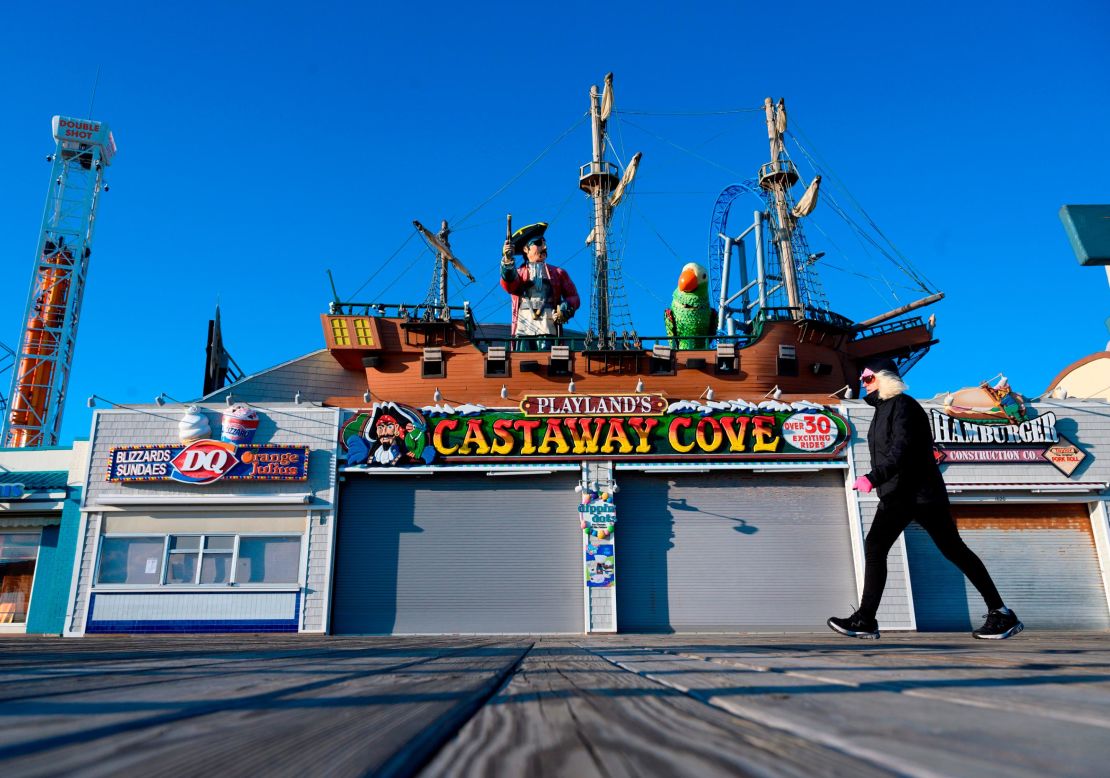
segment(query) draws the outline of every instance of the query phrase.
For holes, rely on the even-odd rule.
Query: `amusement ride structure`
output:
[[[53,116],[52,126],[57,148],[46,160],[52,163],[49,187],[37,243],[35,262],[18,349],[11,355],[13,374],[2,431],[3,447],[39,447],[57,444],[88,270],[99,195],[108,188],[104,181],[105,170],[117,152],[114,138],[107,124],[95,120]]]

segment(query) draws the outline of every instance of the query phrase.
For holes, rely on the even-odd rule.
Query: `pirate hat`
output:
[[[511,238],[514,255],[522,255],[525,245],[532,240],[544,236],[545,232],[548,227],[548,223],[542,222],[530,224],[515,231]]]

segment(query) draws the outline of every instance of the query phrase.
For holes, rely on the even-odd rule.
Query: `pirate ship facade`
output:
[[[332,626],[338,632],[569,632],[630,630],[811,629],[856,596],[855,565],[863,537],[844,495],[852,421],[840,399],[851,396],[862,362],[882,355],[908,368],[935,343],[929,323],[903,315],[942,296],[932,291],[916,303],[857,324],[824,305],[798,222],[815,206],[817,181],[796,204],[789,191],[800,179],[784,149],[785,106],[765,104],[771,157],[758,173],[766,207],[755,214],[756,269],[750,281],[741,262],[738,288],[729,297],[730,245],[719,273],[719,327],[682,330],[677,292],[665,335],[642,337],[616,325],[621,270],[608,240],[613,214],[631,185],[640,154],[622,171],[604,158],[606,124],[612,107],[612,80],[607,76],[604,91],[590,90],[593,158],[580,169],[580,187],[592,201],[592,292],[587,329],[575,334],[555,325],[539,334],[513,336],[475,321],[468,306],[451,307],[446,296],[446,271],[451,264],[466,272],[451,251],[446,223],[438,236],[416,225],[436,252],[440,294],[417,307],[336,301],[321,319],[329,355],[350,376],[364,376],[351,393],[326,396],[325,404],[353,410],[340,433],[346,453]]]

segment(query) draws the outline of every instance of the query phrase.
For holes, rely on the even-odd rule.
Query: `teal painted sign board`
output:
[[[1066,205],[1061,207],[1059,215],[1074,251],[1081,265],[1087,266],[1100,265],[1110,265],[1110,204],[1106,205]]]

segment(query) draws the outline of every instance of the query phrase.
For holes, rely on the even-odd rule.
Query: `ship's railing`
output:
[[[911,318],[879,324],[860,331],[855,336],[854,340],[860,340],[872,337],[901,331],[917,327],[923,326],[923,320],[919,317],[911,317]]]
[[[848,330],[853,329],[854,323],[845,317],[830,311],[809,306],[803,307],[769,307],[761,309],[756,316],[757,321],[796,321],[803,320],[820,322]]]
[[[656,345],[665,346],[675,351],[694,350],[711,350],[723,343],[732,343],[738,348],[744,348],[757,338],[758,334],[747,333],[732,335],[719,334],[711,336],[675,339],[668,335],[650,336],[640,336],[634,333],[612,337],[607,344],[602,345],[597,338],[586,334],[578,333],[571,336],[474,337],[471,342],[485,352],[490,347],[501,347],[513,352],[539,352],[550,351],[553,346],[566,346],[573,352],[628,352],[633,351],[652,352]],[[680,348],[679,340],[694,344],[688,349]]]
[[[428,305],[423,303],[411,305],[404,303],[373,303],[332,301],[329,305],[329,315],[346,316],[367,316],[400,318],[403,322],[449,322],[454,319],[462,319],[468,335],[472,335],[475,329],[475,323],[469,303],[460,306],[452,305]]]

